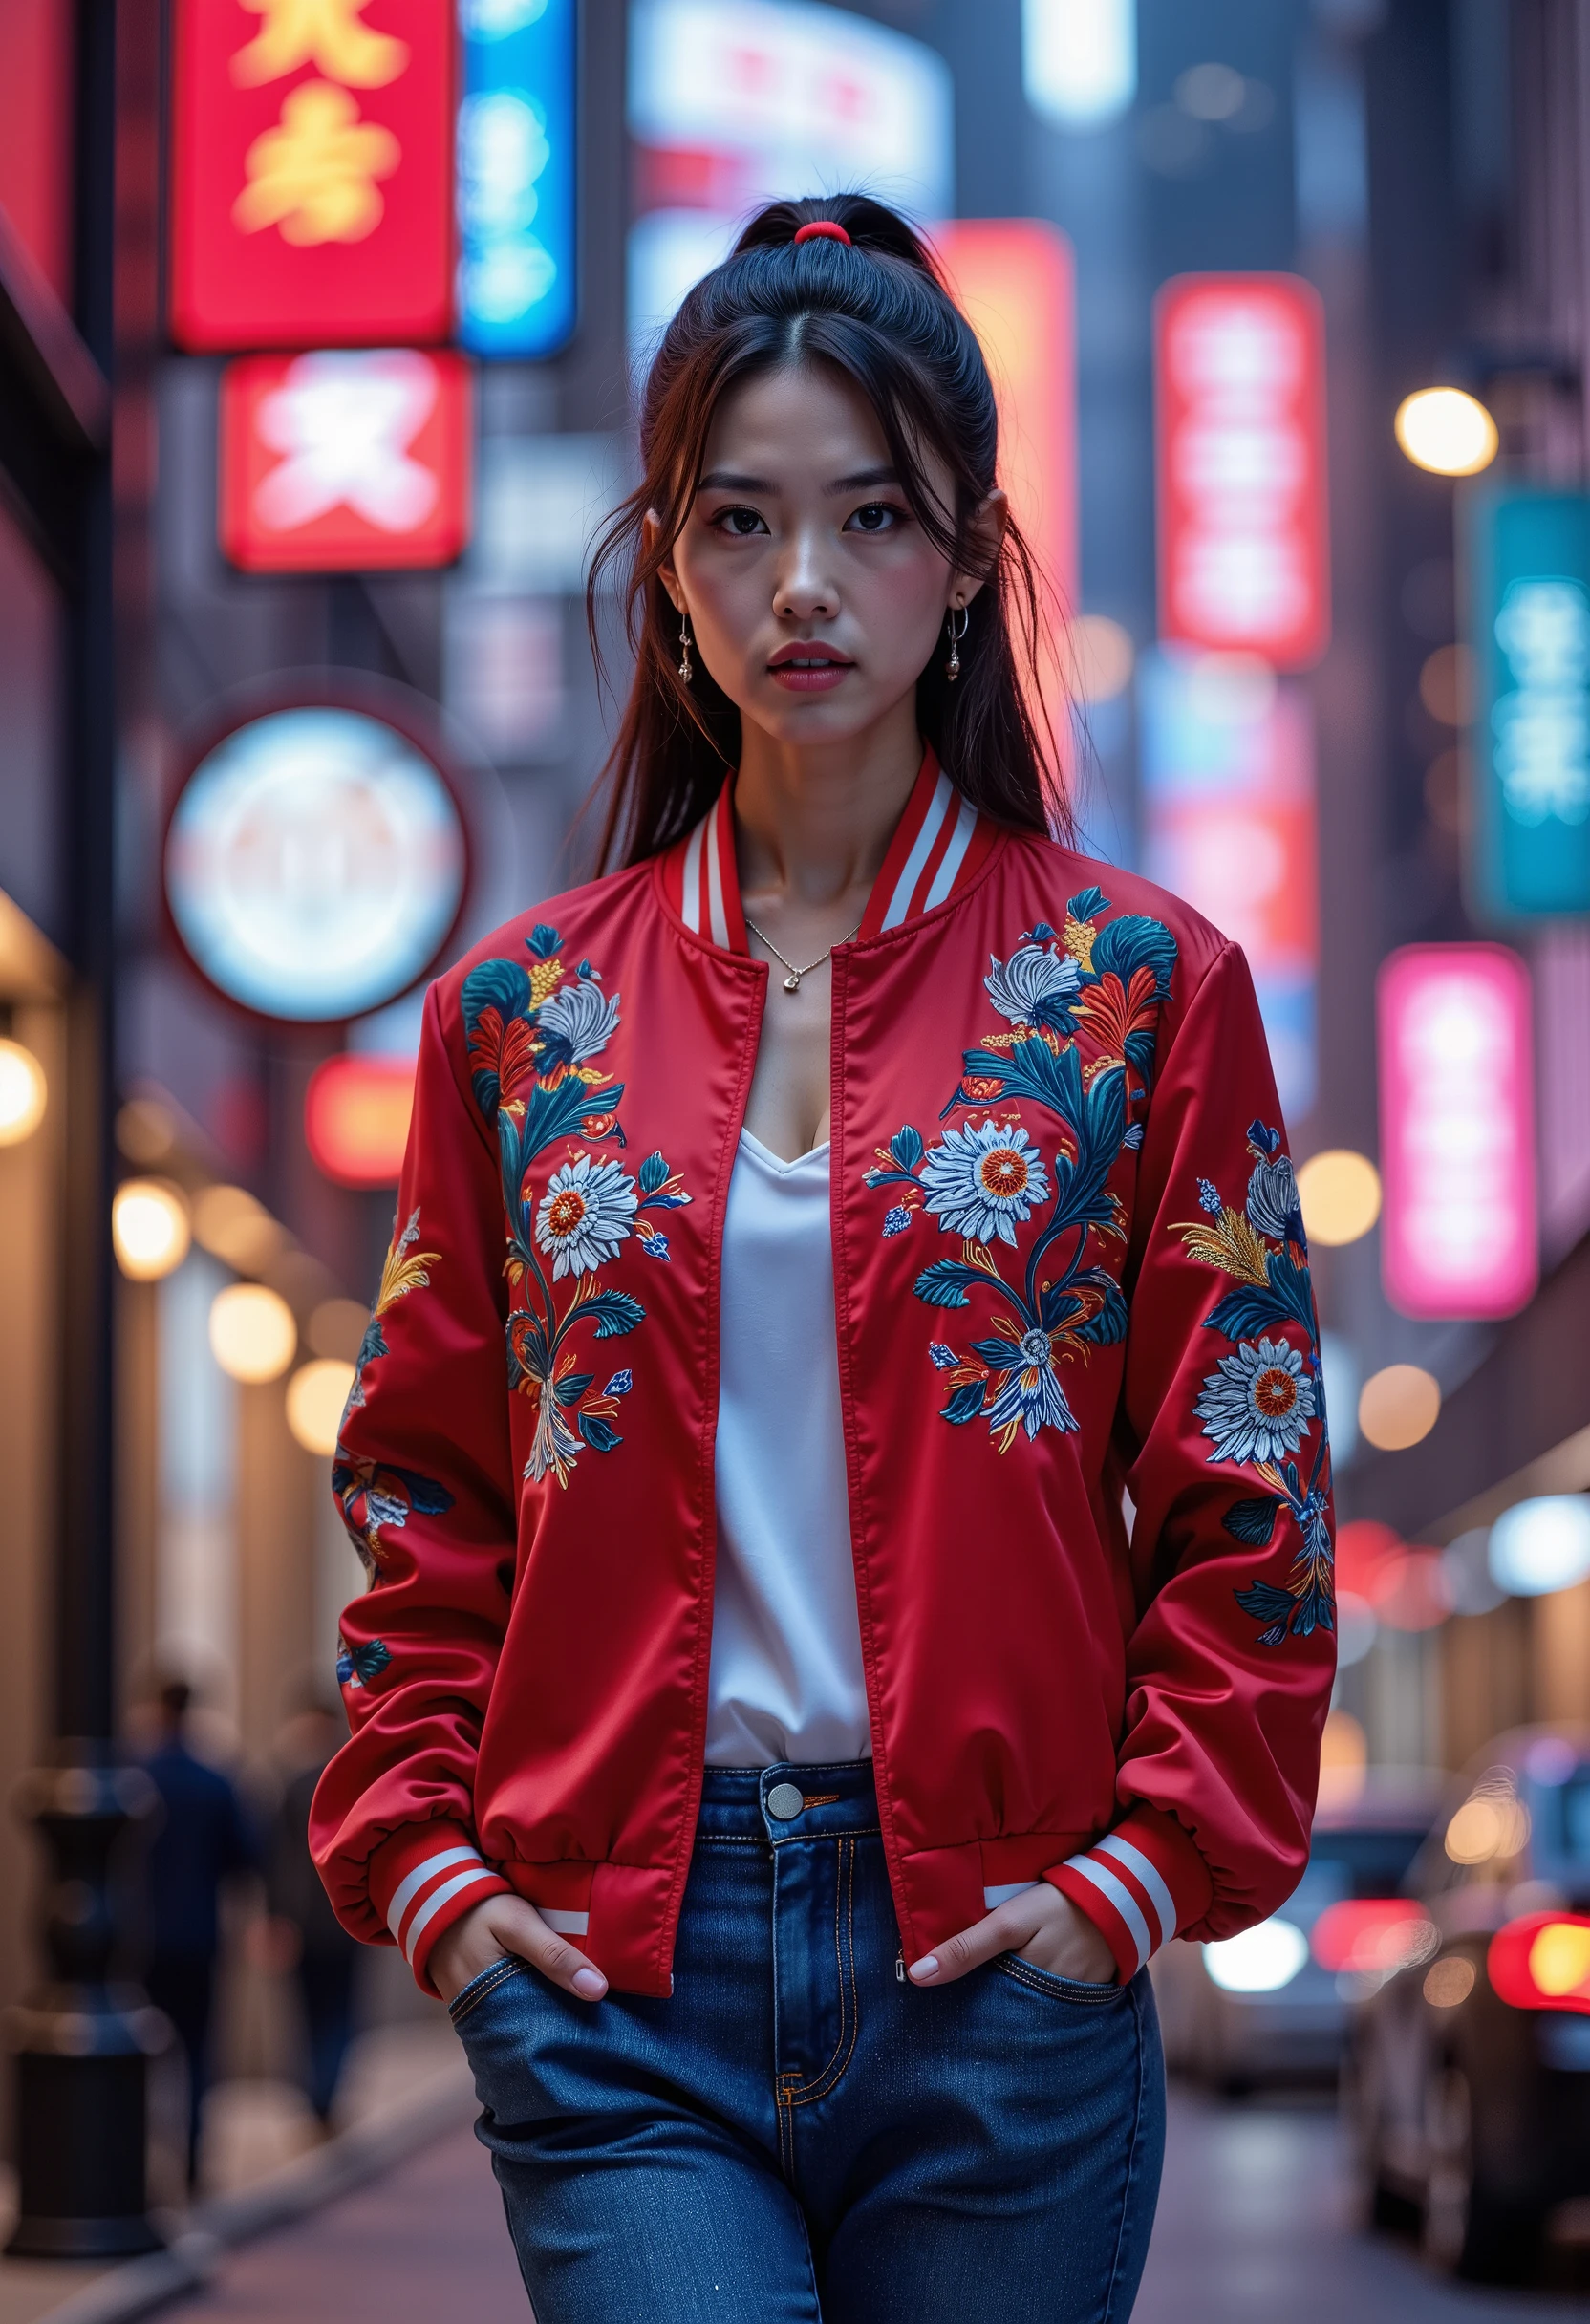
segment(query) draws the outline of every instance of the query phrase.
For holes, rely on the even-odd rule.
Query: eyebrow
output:
[[[779,488],[776,484],[767,479],[727,470],[714,470],[701,477],[697,492],[727,490],[767,496],[775,495]],[[854,472],[825,486],[826,495],[834,496],[868,487],[900,484],[898,474],[892,465],[884,464]]]

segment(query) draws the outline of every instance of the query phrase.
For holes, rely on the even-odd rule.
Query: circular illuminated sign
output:
[[[410,988],[440,954],[461,915],[467,874],[467,838],[459,806],[440,767],[414,737],[369,710],[323,703],[270,710],[235,725],[201,758],[179,796],[166,834],[164,871],[167,903],[178,936],[199,972],[226,998],[264,1017],[305,1023],[340,1022],[382,1006]]]

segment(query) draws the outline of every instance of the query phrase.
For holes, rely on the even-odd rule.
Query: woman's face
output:
[[[841,742],[872,727],[907,698],[941,639],[948,607],[971,601],[978,583],[954,570],[918,525],[896,475],[878,419],[864,395],[837,373],[813,365],[761,374],[722,398],[710,429],[701,484],[662,576],[675,606],[688,614],[699,659],[743,716],[781,743],[809,745]],[[1002,526],[1003,495],[995,494],[978,517],[993,548]],[[950,506],[949,478],[929,463],[929,482],[941,506]]]

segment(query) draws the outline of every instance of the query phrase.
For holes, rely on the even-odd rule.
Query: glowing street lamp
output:
[[[1478,399],[1457,388],[1438,387],[1419,391],[1407,397],[1397,410],[1394,424],[1398,444],[1412,463],[1432,473],[1454,477],[1475,475],[1490,465],[1498,448],[1498,433],[1493,416]]]

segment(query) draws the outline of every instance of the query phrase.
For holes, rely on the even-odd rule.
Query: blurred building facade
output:
[[[1391,430],[1403,396],[1438,381],[1469,387],[1496,416],[1507,476],[1584,485],[1590,10],[1577,0],[1092,0],[1094,78],[1050,69],[1042,0],[879,0],[864,7],[588,0],[580,15],[573,181],[578,293],[572,336],[550,356],[505,359],[473,326],[473,527],[458,562],[433,570],[243,571],[220,545],[222,355],[182,351],[170,332],[166,61],[157,0],[120,0],[118,76],[115,527],[118,1170],[174,1193],[187,1255],[118,1284],[117,1681],[126,1732],[158,1676],[183,1675],[201,1689],[217,1750],[263,1760],[281,1724],[333,1680],[338,1606],[362,1580],[331,1501],[328,1454],[289,1414],[299,1374],[353,1357],[392,1230],[392,1184],[341,1184],[315,1162],[304,1128],[311,1079],[331,1057],[410,1057],[418,1016],[411,1001],[351,1024],[286,1029],[234,1009],[195,977],[172,939],[161,879],[166,815],[203,737],[244,688],[327,673],[396,683],[431,704],[447,736],[477,871],[454,948],[589,868],[591,829],[577,819],[612,715],[591,670],[580,590],[591,530],[633,470],[633,377],[656,317],[759,197],[874,178],[925,211],[967,221],[1040,221],[1074,260],[1075,374],[1038,450],[1075,505],[1080,809],[1096,850],[1163,876],[1185,861],[1257,958],[1299,1158],[1336,1148],[1378,1155],[1375,975],[1390,950],[1482,936],[1466,906],[1455,485],[1408,463]],[[77,1454],[58,1385],[70,1012],[80,906],[69,833],[75,575],[29,483],[30,424],[79,463],[93,456],[96,374],[74,369],[70,11],[18,0],[0,30],[0,103],[17,109],[0,147],[0,1001],[53,1093],[37,1130],[1,1151],[0,1448],[9,1486],[0,1586],[0,1775],[32,1763],[47,1732],[62,1475]],[[1520,940],[1535,992],[1544,1273],[1537,1296],[1503,1322],[1411,1322],[1386,1300],[1375,1232],[1317,1255],[1344,1517],[1433,1549],[1470,1539],[1522,1496],[1590,1488],[1590,943],[1584,923],[1558,921]],[[1165,652],[1155,436],[1155,297],[1173,277],[1257,274],[1311,285],[1321,313],[1330,584],[1324,653],[1272,667],[1252,651],[1191,662]],[[1395,1599],[1354,1635],[1339,1695],[1378,1760],[1454,1763],[1514,1718],[1590,1714],[1590,1582],[1526,1599],[1476,1584],[1464,1611]],[[270,1377],[233,1378],[214,1353],[213,1302],[239,1281],[273,1290],[291,1317],[287,1355]],[[1394,1363],[1435,1379],[1441,1417],[1403,1451],[1353,1440],[1361,1383]],[[28,1844],[7,1826],[0,1854],[0,1998],[25,1981]],[[465,246],[483,266],[504,217],[476,187]],[[1261,854],[1206,840],[1216,776],[1220,812]],[[1285,867],[1275,910],[1244,874],[1261,857]],[[600,609],[621,683],[617,608]]]

